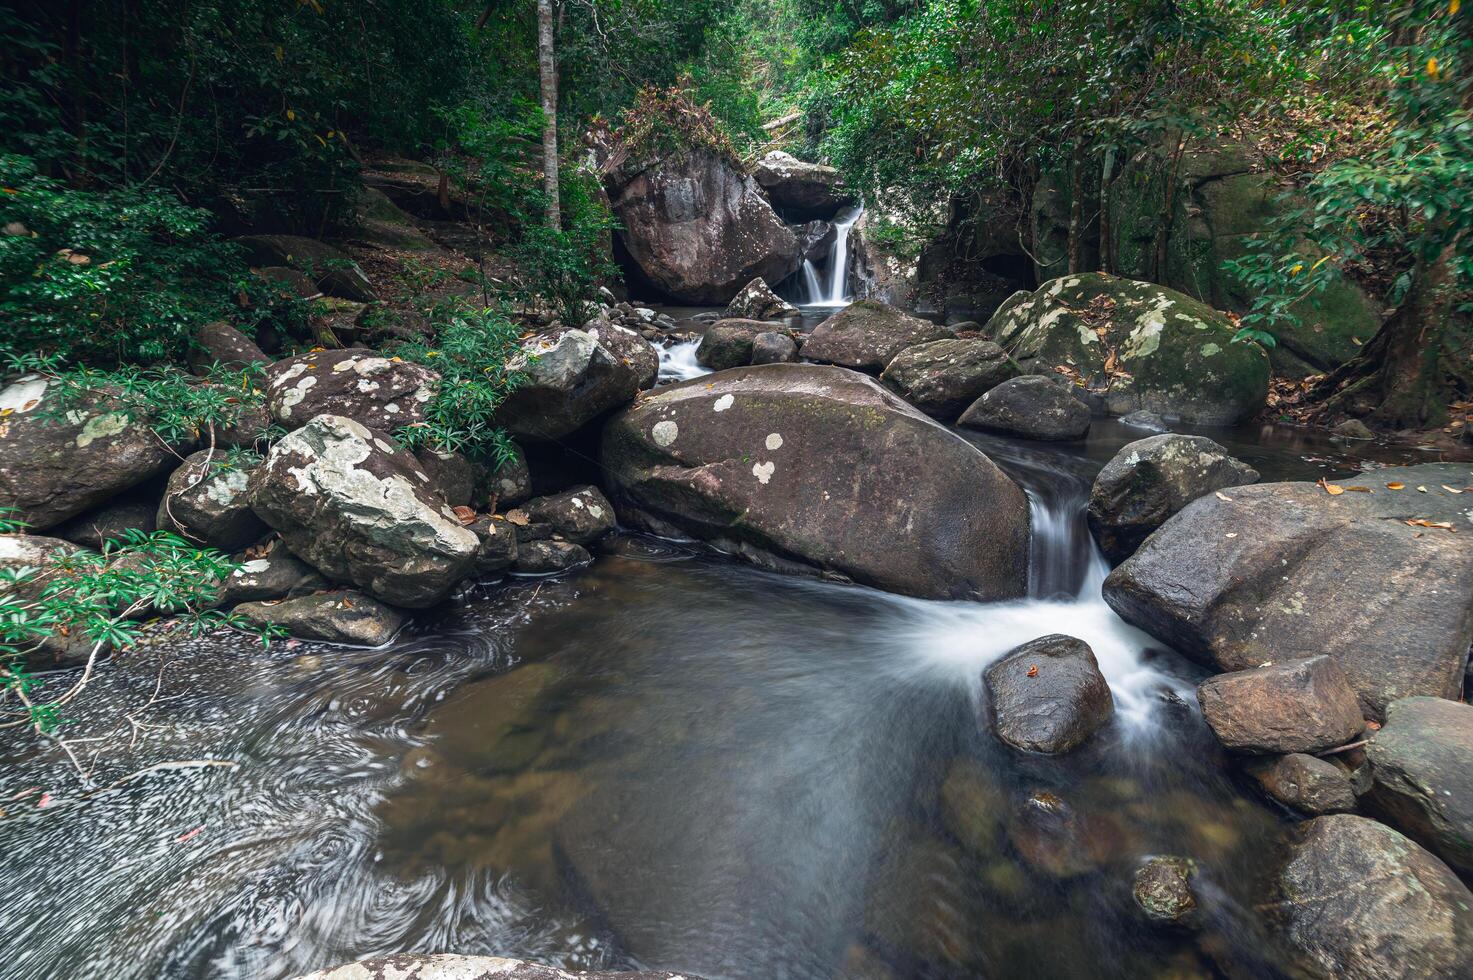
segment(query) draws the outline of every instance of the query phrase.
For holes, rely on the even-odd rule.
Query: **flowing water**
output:
[[[1080,448],[976,439],[1029,490],[1034,530],[1030,598],[1006,603],[929,602],[757,571],[690,545],[625,534],[606,543],[595,565],[571,577],[481,586],[418,619],[390,648],[374,651],[225,639],[157,644],[106,666],[81,702],[69,734],[100,788],[83,792],[57,749],[12,736],[0,746],[0,837],[3,841],[0,977],[281,978],[369,954],[406,950],[509,954],[578,967],[649,965],[715,978],[1279,976],[1282,957],[1253,911],[1283,817],[1238,785],[1192,706],[1197,669],[1116,618],[1098,597],[1104,568],[1081,519],[1087,486],[1104,459],[1141,432],[1103,421]],[[1016,644],[1057,631],[1089,641],[1116,697],[1117,719],[1081,750],[1054,759],[1004,749],[983,722],[980,670]],[[1139,925],[1128,897],[1131,869],[1147,854],[1183,854],[1198,860],[1212,912],[1200,934],[1162,934]],[[1338,446],[1267,428],[1219,438],[1273,479],[1344,475],[1357,469]]]

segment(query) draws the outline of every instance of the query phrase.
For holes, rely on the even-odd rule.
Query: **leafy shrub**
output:
[[[567,326],[581,327],[593,314],[599,282],[618,275],[611,257],[611,232],[617,225],[598,192],[596,176],[579,167],[564,172],[561,190],[562,227],[555,229],[527,217],[519,239],[507,250],[522,272],[518,298],[524,301],[540,300]]]

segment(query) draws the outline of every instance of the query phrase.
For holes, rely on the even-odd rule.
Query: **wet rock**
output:
[[[660,971],[568,971],[525,961],[495,957],[448,954],[403,953],[381,958],[364,960],[303,976],[297,980],[702,980],[695,975],[687,972],[677,974]]]
[[[105,392],[89,393],[63,413],[54,413],[56,393],[53,382],[31,374],[0,390],[0,506],[16,509],[11,517],[25,523],[31,532],[44,531],[166,471],[179,458],[150,431],[147,419],[135,418]]]
[[[990,771],[974,760],[959,758],[952,763],[941,786],[940,797],[940,813],[943,827],[974,857],[985,861],[997,854],[1002,823],[1001,806],[1005,796]]]
[[[1389,701],[1415,695],[1458,698],[1473,629],[1473,500],[1442,490],[1443,483],[1458,489],[1468,481],[1466,465],[1431,464],[1361,475],[1338,486],[1362,485],[1373,491],[1332,494],[1312,483],[1276,483],[1239,487],[1219,498],[1214,493],[1194,501],[1159,529],[1105,581],[1104,598],[1121,617],[1214,671],[1229,671],[1320,654],[1330,654],[1344,670],[1369,716],[1378,718]],[[1459,532],[1407,524],[1417,520],[1448,523]],[[1404,491],[1387,490],[1386,483],[1404,483]]]
[[[1113,713],[1113,698],[1089,645],[1075,638],[1057,634],[1041,637],[1017,648],[987,668],[983,675],[994,731],[1005,742],[1020,750],[1050,754],[1064,753],[1078,746],[1109,721]]]
[[[903,350],[921,344],[953,337],[950,329],[911,315],[876,300],[856,301],[814,327],[802,344],[801,355],[805,360],[875,372],[881,371]]]
[[[391,640],[403,624],[403,616],[393,609],[355,590],[342,589],[268,602],[244,602],[234,607],[234,613],[255,625],[277,625],[294,638],[347,645],[380,646]]]
[[[1367,801],[1373,812],[1465,875],[1473,874],[1473,773],[1469,767],[1473,757],[1473,705],[1424,696],[1394,701],[1387,709],[1385,725],[1373,734],[1367,751],[1372,779]]]
[[[696,362],[715,371],[744,366],[752,362],[754,341],[757,336],[771,331],[771,324],[750,319],[722,319],[710,325],[702,337],[695,354]]]
[[[158,507],[156,495],[131,491],[123,498],[103,505],[71,519],[53,529],[54,535],[76,545],[96,551],[102,551],[107,544],[120,542],[129,531],[153,532],[157,527],[156,518]]]
[[[414,454],[421,468],[430,478],[430,487],[452,507],[469,506],[472,502],[477,475],[473,465],[463,454],[425,447],[418,450]]]
[[[475,571],[479,576],[488,577],[498,576],[512,567],[518,556],[518,541],[515,527],[503,518],[490,515],[481,515],[468,527],[480,542],[475,561]]]
[[[416,363],[391,360],[365,348],[317,351],[277,362],[269,368],[266,375],[268,406],[274,420],[289,429],[298,428],[317,416],[327,414],[349,418],[365,426],[387,432],[424,421],[424,407],[434,395],[440,375]]]
[[[525,542],[518,545],[516,558],[512,567],[517,574],[542,575],[559,573],[592,562],[592,555],[580,545],[566,541],[546,539]]]
[[[914,969],[910,975],[935,976],[980,976],[985,954],[978,945],[977,918],[981,904],[965,856],[946,841],[919,835],[895,841],[886,847],[869,889],[869,900],[865,910],[865,931],[897,961],[925,965]]]
[[[802,257],[817,266],[828,257],[836,241],[837,233],[833,222],[817,219],[806,223],[794,229]]]
[[[476,506],[487,507],[494,499],[499,507],[513,506],[529,498],[532,494],[532,480],[525,452],[512,442],[512,457],[505,460],[474,461],[475,480],[472,503]]]
[[[83,550],[72,543],[55,538],[25,534],[0,534],[0,574],[25,576],[14,582],[0,578],[0,598],[11,598],[20,603],[31,603],[41,598],[44,592],[59,581],[63,572],[56,567],[58,559],[75,554]],[[58,629],[35,645],[18,644],[17,648],[24,651],[24,661],[33,670],[85,663],[96,641],[87,636],[82,623],[74,623],[64,632]]]
[[[1358,440],[1372,440],[1376,437],[1374,432],[1360,420],[1354,419],[1347,419],[1332,428],[1332,432],[1337,436],[1344,438]]]
[[[182,465],[169,477],[162,500],[158,504],[156,522],[160,529],[173,532],[196,544],[229,552],[241,550],[264,537],[269,530],[252,509],[247,489],[250,477],[257,463],[254,459],[239,460],[227,457],[220,451],[203,450],[187,457]]]
[[[304,273],[323,293],[360,303],[374,303],[378,298],[363,270],[344,252],[321,241],[292,235],[253,235],[240,238],[238,242],[245,248],[247,260],[254,267],[289,267]]]
[[[1473,894],[1439,859],[1383,824],[1352,815],[1321,816],[1299,826],[1287,861],[1277,877],[1278,900],[1269,912],[1286,939],[1301,953],[1314,975],[1355,980],[1448,980],[1473,976]]]
[[[330,584],[314,569],[293,555],[283,542],[277,540],[259,557],[244,556],[240,564],[222,583],[218,594],[217,605],[222,608],[229,608],[243,602],[283,599],[330,589]]]
[[[934,341],[907,348],[893,358],[880,376],[880,381],[927,414],[946,422],[955,421],[966,408],[991,389],[1017,375],[1017,369],[1000,347],[991,341],[978,339],[948,339]]]
[[[780,220],[754,179],[741,172],[732,160],[711,151],[699,150],[640,169],[631,178],[608,188],[619,224],[618,237],[637,273],[675,301],[699,305],[725,304],[753,277],[779,283],[798,269],[801,261],[796,236]]]
[[[792,338],[786,334],[777,332],[764,332],[754,337],[752,343],[751,364],[788,363],[798,361],[798,346]]]
[[[471,573],[480,541],[454,518],[447,506],[427,489],[429,479],[412,456],[386,436],[345,418],[324,414],[279,441],[252,476],[249,490],[256,513],[279,533],[292,551],[334,580],[351,583],[385,602],[414,609],[441,601],[455,585]]]
[[[1227,750],[1252,754],[1314,752],[1348,743],[1365,728],[1357,696],[1337,663],[1327,656],[1318,656],[1218,675],[1203,682],[1196,693],[1206,722]]]
[[[673,536],[691,535],[760,565],[785,572],[820,573],[912,595],[941,598],[1021,596],[1026,582],[1028,513],[1022,491],[977,448],[915,410],[865,376],[826,366],[775,364],[727,371],[660,389],[610,421],[605,429],[600,459],[621,523]]]
[[[1206,437],[1166,434],[1128,443],[1107,463],[1094,482],[1088,506],[1088,523],[1104,554],[1117,564],[1134,552],[1151,532],[1198,497],[1220,490],[1257,482],[1259,475],[1256,470],[1229,455],[1225,448]]]
[[[212,321],[200,326],[193,335],[193,345],[188,358],[190,369],[201,376],[208,374],[213,365],[218,364],[223,369],[239,371],[253,364],[268,365],[273,360],[262,351],[256,343],[235,327],[222,321]]]
[[[727,318],[766,321],[781,320],[798,315],[799,311],[776,294],[764,279],[759,277],[754,279],[741,289],[727,306],[723,316]]]
[[[633,400],[640,391],[654,385],[660,358],[654,347],[632,330],[596,319],[585,329],[558,328],[523,342],[522,353],[508,364],[526,375],[526,381],[508,396],[497,412],[495,421],[516,438],[542,442],[562,439],[605,413]]]
[[[844,189],[839,172],[834,167],[802,161],[783,151],[773,150],[762,157],[754,171],[754,176],[775,205],[793,220],[800,221],[831,218],[842,208],[856,203],[854,196]]]
[[[1192,887],[1192,882],[1196,875],[1196,863],[1186,857],[1156,856],[1147,859],[1136,871],[1133,880],[1132,895],[1137,907],[1150,923],[1163,926],[1190,926],[1198,919],[1198,903]]]
[[[1033,293],[1008,299],[990,320],[985,331],[1028,370],[1043,374],[1064,366],[1083,379],[1111,414],[1122,415],[1142,409],[1194,424],[1233,424],[1254,416],[1265,404],[1270,370],[1267,354],[1256,343],[1233,343],[1236,329],[1227,317],[1184,294],[1157,285],[1096,273],[1063,276],[1045,283]]]
[[[1169,432],[1169,427],[1163,419],[1156,413],[1144,410],[1138,410],[1126,414],[1120,417],[1119,421],[1123,424],[1136,428],[1144,429],[1156,432]]]
[[[1066,800],[1047,790],[1036,790],[1010,811],[1007,821],[1008,838],[1025,863],[1036,874],[1053,879],[1069,879],[1097,871],[1122,859],[1124,854],[1125,837],[1111,817],[1102,813],[1080,813]]]
[[[1029,439],[1051,441],[1081,440],[1088,432],[1091,420],[1089,408],[1062,385],[1048,377],[1034,375],[1014,378],[990,389],[965,410],[957,421],[957,425]]]
[[[1351,811],[1356,808],[1357,798],[1351,777],[1345,770],[1326,760],[1303,753],[1292,753],[1287,755],[1251,760],[1244,766],[1248,773],[1270,797],[1287,806],[1313,816]]]
[[[614,509],[601,492],[593,486],[582,486],[554,495],[535,498],[526,502],[522,508],[534,522],[548,523],[556,533],[578,545],[586,545],[601,539],[615,529]]]

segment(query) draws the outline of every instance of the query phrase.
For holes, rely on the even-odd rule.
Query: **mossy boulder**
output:
[[[1251,418],[1264,406],[1270,374],[1269,358],[1257,343],[1234,343],[1235,328],[1225,315],[1173,289],[1101,273],[1087,273],[1056,278],[1029,294],[1015,294],[993,315],[985,331],[1027,370],[1037,373],[1061,371],[1080,380],[1111,414],[1122,415],[1142,409],[1192,424],[1233,424]]]

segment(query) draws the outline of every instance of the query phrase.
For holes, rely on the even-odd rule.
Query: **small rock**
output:
[[[741,289],[728,305],[724,313],[727,318],[763,321],[779,320],[798,315],[799,311],[793,306],[778,296],[761,277],[754,279]]]
[[[513,568],[516,573],[527,575],[542,575],[558,573],[592,562],[592,555],[580,545],[565,541],[539,540],[519,544],[517,555]]]
[[[1193,924],[1198,917],[1198,902],[1191,886],[1196,874],[1196,863],[1187,858],[1166,856],[1150,857],[1135,871],[1132,894],[1137,907],[1152,924],[1167,926],[1185,926]]]
[[[751,319],[722,319],[708,327],[695,353],[697,363],[716,371],[748,365],[753,359],[754,338],[771,330],[771,324]]]
[[[1464,874],[1473,874],[1473,731],[1473,705],[1431,697],[1410,697],[1390,703],[1384,726],[1373,734],[1366,750],[1373,782],[1367,798],[1368,808]]]
[[[774,363],[790,363],[798,360],[798,347],[794,340],[786,334],[770,331],[759,334],[752,339],[751,363],[755,365]]]
[[[1318,656],[1214,676],[1201,684],[1196,694],[1206,722],[1228,750],[1251,754],[1314,752],[1344,744],[1363,731],[1364,721],[1355,693],[1338,664],[1328,657]]]
[[[907,348],[932,341],[951,338],[954,334],[947,328],[903,312],[876,300],[859,300],[817,325],[802,343],[801,354],[805,360],[878,373],[886,367],[896,355]]]
[[[478,507],[488,508],[494,499],[498,508],[515,506],[532,496],[532,480],[526,456],[521,447],[512,443],[513,454],[511,458],[504,461],[488,460],[474,460],[473,465],[475,472],[475,481],[472,504]]]
[[[217,604],[220,608],[228,608],[243,602],[283,599],[329,589],[329,583],[314,569],[291,553],[283,541],[277,540],[260,557],[243,556],[238,568],[225,578],[219,589]]]
[[[586,545],[597,541],[615,529],[614,508],[596,487],[582,486],[554,495],[535,498],[526,502],[522,508],[534,522],[542,522],[551,525],[555,533],[577,544]]]
[[[253,511],[247,490],[250,476],[260,461],[255,457],[249,457],[253,462],[233,463],[220,450],[193,453],[170,477],[157,511],[156,520],[158,528],[175,533],[197,544],[230,552],[238,551],[263,538],[269,529]]]
[[[424,472],[429,476],[429,485],[452,507],[467,506],[472,503],[477,475],[474,465],[461,453],[444,451],[425,446],[414,453]]]
[[[299,270],[311,278],[322,292],[358,303],[374,303],[378,298],[365,273],[348,255],[335,247],[314,239],[290,235],[252,235],[237,239],[246,251],[247,262],[254,267],[289,267]]]
[[[1008,816],[1007,829],[1009,839],[1026,865],[1038,874],[1057,879],[1068,879],[1096,871],[1122,858],[1126,838],[1109,815],[1101,813],[1080,813],[1064,799],[1047,790],[1038,790],[1029,794],[1021,804],[1014,807]]]
[[[236,328],[222,321],[213,321],[198,327],[193,336],[193,346],[189,354],[188,363],[194,373],[204,377],[215,363],[224,369],[239,371],[253,364],[268,365],[273,360],[263,352],[257,344]]]
[[[1162,433],[1169,431],[1169,427],[1159,414],[1143,409],[1130,412],[1120,417],[1120,423],[1131,427]]]
[[[1056,381],[1040,375],[1012,378],[990,389],[965,410],[957,422],[959,426],[980,429],[1030,439],[1049,441],[1066,441],[1082,439],[1088,432],[1091,420],[1088,407]]]
[[[0,534],[0,573],[20,574],[24,570],[30,570],[24,577],[13,583],[0,577],[0,598],[13,598],[20,603],[29,603],[38,600],[47,588],[57,583],[65,573],[55,567],[58,559],[76,554],[84,550],[68,542],[55,538],[25,534]],[[65,631],[58,628],[33,648],[26,649],[25,661],[32,669],[46,669],[83,663],[88,659],[95,641],[87,636],[82,623],[70,623]]]
[[[654,386],[659,367],[659,354],[652,345],[635,331],[601,319],[590,321],[586,329],[556,328],[524,341],[519,354],[508,362],[510,367],[525,374],[526,380],[508,396],[496,412],[496,422],[516,439],[540,442],[561,440],[608,411],[632,401],[641,390]]]
[[[1284,805],[1313,816],[1351,811],[1356,808],[1357,798],[1350,774],[1331,762],[1305,753],[1292,753],[1280,756],[1249,760],[1244,768],[1268,795]]]
[[[490,515],[481,515],[468,528],[476,535],[480,542],[475,561],[475,571],[481,577],[493,577],[502,574],[516,562],[518,555],[518,539],[516,526],[503,519],[494,518]]]
[[[881,382],[927,414],[946,422],[952,422],[970,405],[997,385],[1016,376],[1018,369],[999,346],[989,340],[977,339],[945,339],[907,348],[891,360],[880,377]]]
[[[1004,797],[991,772],[975,761],[959,757],[949,767],[940,792],[940,812],[942,823],[955,839],[974,857],[985,860],[997,854],[1002,822],[999,807]]]
[[[1075,638],[1057,634],[1039,638],[1020,646],[986,669],[984,675],[994,730],[1000,739],[1021,750],[1051,754],[1064,753],[1078,746],[1109,721],[1113,713],[1113,698],[1089,645]]]
[[[54,536],[94,551],[102,551],[107,544],[120,542],[129,531],[153,532],[157,527],[156,518],[158,507],[156,495],[130,493],[127,497],[103,505],[71,519],[52,530]]]
[[[283,628],[295,638],[347,645],[379,646],[389,642],[403,624],[403,615],[391,608],[355,590],[337,590],[271,602],[248,602],[235,606],[234,613],[257,625],[273,624]]]
[[[1331,431],[1339,437],[1357,440],[1372,440],[1376,438],[1375,433],[1359,419],[1348,419],[1333,427]]]

